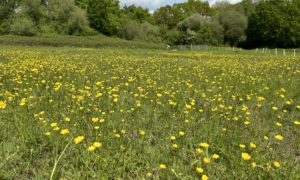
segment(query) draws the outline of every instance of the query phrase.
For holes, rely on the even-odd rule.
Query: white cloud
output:
[[[158,8],[162,6],[164,6],[168,4],[172,4],[180,2],[185,2],[188,0],[120,0],[121,6],[128,5],[130,5],[134,4],[138,6],[141,6],[147,8],[151,11],[153,11]],[[234,3],[240,2],[242,0],[228,0],[229,2]],[[216,2],[220,0],[208,0],[210,4],[214,4]]]

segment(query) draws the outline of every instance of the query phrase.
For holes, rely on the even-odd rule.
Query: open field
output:
[[[300,58],[291,56],[276,56],[246,52],[224,53],[198,51],[129,50],[80,48],[53,48],[0,46],[0,179],[159,179],[243,179],[300,179]]]

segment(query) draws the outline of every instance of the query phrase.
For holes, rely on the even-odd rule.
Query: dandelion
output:
[[[252,168],[256,168],[257,164],[254,162],[251,163]]]
[[[85,138],[84,136],[79,136],[74,139],[75,144],[78,144],[82,142]]]
[[[243,160],[247,161],[251,159],[251,156],[247,153],[242,153],[241,156]]]
[[[175,150],[176,148],[177,150],[178,146],[177,144],[173,144],[172,146]]]
[[[149,172],[145,175],[148,177],[152,177],[152,173]]]

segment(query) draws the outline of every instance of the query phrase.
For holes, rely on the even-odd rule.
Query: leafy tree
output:
[[[91,30],[89,27],[89,23],[86,16],[85,12],[78,7],[76,7],[74,1],[72,0],[63,0],[65,1],[57,0],[51,0],[49,3],[48,7],[49,13],[47,18],[48,18],[49,23],[51,23],[55,31],[61,34],[77,35],[91,32]]]
[[[149,10],[144,8],[135,6],[136,5],[132,5],[130,6],[126,6],[121,10],[123,15],[124,15],[128,18],[132,20],[134,20],[140,23],[149,22],[154,22],[152,16],[149,12]]]
[[[300,44],[300,35],[299,31],[300,25],[300,2],[296,0],[287,1],[285,0],[271,0],[267,1],[263,1],[258,4],[255,11],[249,18],[249,23],[247,31],[247,46],[250,47],[264,46],[273,47],[298,47]]]
[[[227,11],[221,15],[220,18],[220,22],[224,29],[224,42],[229,44],[233,46],[237,46],[239,42],[240,43],[246,40],[246,36],[245,32],[247,28],[247,17],[242,14],[236,11]]]
[[[90,23],[90,26],[95,29],[104,34],[109,36],[116,35],[118,34],[121,28],[120,25],[120,12],[119,1],[117,0],[90,0],[88,1],[87,12]]]

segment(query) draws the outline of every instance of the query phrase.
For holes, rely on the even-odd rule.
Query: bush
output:
[[[75,6],[75,4],[73,0],[63,0],[65,1],[57,0],[51,0],[49,4],[49,15],[48,20],[52,25],[55,31],[60,34],[77,35],[81,35],[90,33],[92,31],[89,26],[89,23],[86,16],[85,12],[81,9]]]
[[[27,16],[17,16],[16,18],[15,16],[13,23],[10,27],[10,31],[12,34],[26,36],[33,36],[37,34],[37,29],[33,21]]]

